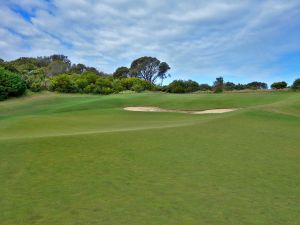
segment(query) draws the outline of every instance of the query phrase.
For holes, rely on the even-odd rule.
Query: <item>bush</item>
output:
[[[166,92],[175,93],[188,93],[195,92],[199,90],[200,90],[199,84],[195,81],[190,80],[186,81],[180,80],[175,80],[169,84],[166,89],[168,91]]]
[[[300,78],[299,78],[297,79],[293,82],[293,83],[291,87],[293,90],[300,90]]]
[[[185,91],[186,93],[190,93],[195,92],[199,90],[199,84],[195,81],[189,80],[185,82]]]
[[[85,72],[80,76],[81,78],[86,80],[89,84],[94,83],[96,83],[96,80],[100,77],[94,72],[88,71],[86,72]]]
[[[121,80],[121,84],[124,90],[130,90],[140,92],[147,90],[152,90],[152,84],[150,82],[143,80],[139,78],[125,78]]]
[[[224,84],[224,88],[226,91],[230,91],[235,90],[236,86],[233,82],[227,82]]]
[[[238,83],[238,84],[235,85],[235,90],[245,90],[247,88],[246,85]]]
[[[82,77],[78,77],[80,78],[76,79],[76,81],[75,81],[78,88],[80,92],[86,92],[84,91],[86,87],[90,84],[87,80],[88,79],[86,79]]]
[[[107,95],[113,93],[118,93],[126,89],[130,90],[134,90],[138,92],[146,90],[151,89],[151,85],[149,82],[142,80],[138,78],[128,78],[120,80],[114,79],[110,76],[99,76],[92,72],[86,72],[81,75],[75,74],[64,74],[55,76],[50,79],[51,83],[51,87],[50,90],[55,91],[67,93],[74,93],[78,92],[83,93],[90,93]]]
[[[84,93],[95,93],[95,91],[96,85],[94,84],[90,84],[86,86],[83,90]]]
[[[26,90],[26,84],[22,77],[19,75],[15,73],[5,69],[2,67],[0,67],[0,100],[7,99],[5,98],[11,97],[15,97],[23,95]]]
[[[4,86],[0,85],[0,101],[1,101],[7,98],[8,97],[6,89]]]
[[[185,93],[185,81],[181,80],[175,80],[169,84],[166,89],[168,91],[166,92],[175,93]]]
[[[45,75],[37,73],[31,73],[22,76],[26,83],[27,88],[32,91],[35,92],[37,92],[48,89],[47,88],[47,79]]]
[[[202,91],[208,91],[212,90],[212,87],[210,85],[206,84],[200,84],[199,86],[199,90]]]
[[[214,93],[222,93],[224,88],[224,81],[223,77],[218,77],[214,83],[213,87]]]
[[[245,86],[249,89],[255,90],[260,89],[267,89],[268,87],[268,85],[266,83],[254,81],[254,82],[249,83]]]
[[[94,92],[95,93],[106,95],[113,93],[114,93],[112,82],[107,78],[101,77],[100,77],[96,80]]]
[[[144,92],[144,87],[142,85],[138,84],[134,84],[132,88],[132,90],[138,93],[142,92],[143,90]]]
[[[120,80],[116,79],[115,78],[112,82],[112,86],[113,88],[115,93],[118,93],[124,90],[124,89]]]
[[[271,86],[272,89],[282,89],[287,88],[287,86],[288,84],[284,81],[280,82],[274,82]]]
[[[32,83],[31,84],[29,88],[32,92],[39,92],[43,89],[43,85],[41,81],[36,81]]]
[[[66,93],[74,93],[79,92],[79,89],[75,81],[75,75],[63,74],[61,74],[50,79],[51,83],[50,88],[52,91],[56,91]]]
[[[114,91],[111,87],[97,86],[96,86],[94,90],[94,93],[105,95],[108,95],[114,93]]]

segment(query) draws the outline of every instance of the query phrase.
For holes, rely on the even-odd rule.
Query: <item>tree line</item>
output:
[[[131,63],[130,67],[120,67],[112,74],[108,74],[83,64],[72,64],[68,57],[63,55],[50,55],[52,56],[34,57],[22,57],[15,60],[9,61],[0,60],[0,101],[9,97],[14,97],[22,95],[27,89],[33,92],[37,92],[45,90],[54,91],[65,93],[88,93],[108,95],[107,94],[117,93],[128,90],[137,92],[141,92],[146,90],[167,92],[172,93],[190,93],[200,91],[205,91],[219,93],[225,91],[241,90],[250,89],[254,90],[261,89],[268,89],[268,84],[256,81],[246,84],[235,84],[231,82],[225,82],[222,77],[218,77],[212,85],[206,84],[200,84],[195,81],[189,80],[175,80],[169,84],[164,86],[162,84],[164,79],[171,77],[168,73],[170,67],[166,62],[162,62],[154,57],[142,57],[135,60]],[[288,88],[288,84],[283,81],[281,82],[276,82],[271,85],[271,89],[283,89]],[[290,88],[298,91],[300,88],[300,79],[297,79]]]
[[[241,83],[236,84],[232,82],[225,82],[223,78],[224,77],[218,77],[213,84],[214,85],[204,84],[199,84],[195,81],[189,80],[186,81],[182,80],[175,80],[165,87],[166,92],[177,93],[189,93],[199,91],[212,91],[216,93],[220,93],[224,91],[232,91],[237,90],[235,91],[248,90],[261,90],[268,89],[268,85],[265,83],[256,81],[245,84],[239,84]],[[271,85],[272,90],[273,89],[283,89],[287,88],[288,84],[287,83],[283,81],[284,82],[277,82]]]

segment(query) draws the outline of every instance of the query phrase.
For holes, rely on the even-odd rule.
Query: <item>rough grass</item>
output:
[[[153,93],[104,96],[44,94],[6,101],[0,103],[0,224],[11,225],[20,224],[41,225],[64,224],[68,225],[109,224],[128,224],[132,225],[165,224],[175,225],[188,224],[262,224],[298,224],[300,220],[299,162],[300,130],[300,93],[276,92],[272,93],[247,93],[176,95]],[[200,110],[215,108],[242,108],[235,112],[216,115],[197,115],[170,113],[129,112],[122,109],[127,106],[154,106],[171,109]]]

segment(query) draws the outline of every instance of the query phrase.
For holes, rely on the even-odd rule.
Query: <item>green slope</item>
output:
[[[154,93],[103,96],[45,94],[0,102],[0,222],[6,225],[23,224],[67,224],[131,224],[252,224],[297,224],[300,219],[299,163],[300,129],[300,93],[273,92],[275,93],[252,93],[175,95]],[[164,108],[194,110],[217,108],[239,108],[237,112],[215,115],[195,115],[176,113],[163,113],[129,112],[122,109],[126,106],[156,106]]]

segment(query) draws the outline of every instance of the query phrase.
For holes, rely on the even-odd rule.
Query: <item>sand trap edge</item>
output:
[[[218,114],[232,112],[237,110],[236,108],[226,109],[214,109],[199,111],[192,111],[176,110],[172,110],[164,109],[157,107],[126,107],[123,109],[127,111],[142,112],[176,112],[181,113],[198,114]]]

